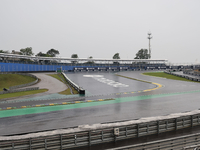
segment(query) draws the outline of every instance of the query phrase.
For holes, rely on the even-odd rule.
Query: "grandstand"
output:
[[[62,68],[63,71],[123,71],[134,70],[161,69],[167,69],[167,65],[166,65],[168,61],[167,59],[160,60],[150,59],[129,59],[131,60],[123,59],[100,59],[80,58],[76,58],[54,57],[40,57],[32,56],[20,55],[14,54],[0,53],[0,72],[28,72],[49,71],[56,71],[58,67],[59,68]]]

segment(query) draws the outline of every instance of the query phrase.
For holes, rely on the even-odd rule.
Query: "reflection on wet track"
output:
[[[79,73],[71,73],[73,74],[68,73],[67,76],[78,85],[87,91],[85,92],[90,94],[88,95],[105,95],[114,93],[118,93],[136,91],[141,91],[154,88],[157,86],[152,84],[133,80],[132,80],[115,75],[116,74],[112,72],[110,73],[94,72],[90,73],[86,72],[81,72]]]

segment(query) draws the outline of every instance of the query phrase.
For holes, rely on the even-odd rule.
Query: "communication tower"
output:
[[[147,39],[148,37],[149,40],[149,60],[151,57],[151,48],[150,41],[152,38],[151,33],[149,31]]]

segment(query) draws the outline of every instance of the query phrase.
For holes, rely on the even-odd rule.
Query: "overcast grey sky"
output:
[[[151,41],[152,51],[152,59],[167,59],[171,62],[175,63],[200,62],[200,8],[200,0],[0,0],[0,50],[15,50],[19,51],[21,48],[32,47],[35,54],[41,51],[46,52],[52,48],[59,50],[61,57],[70,57],[75,53],[81,58],[86,58],[90,56],[94,58],[112,58],[114,54],[119,52],[121,59],[133,59],[138,50],[142,48],[148,49],[148,44],[147,33],[151,31],[153,38]]]

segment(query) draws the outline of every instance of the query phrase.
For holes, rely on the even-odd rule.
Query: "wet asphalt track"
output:
[[[121,97],[135,97],[145,95],[149,95],[146,99],[133,101],[125,102],[124,103],[122,98],[119,103],[115,103],[106,105],[93,106],[82,108],[81,107],[77,108],[50,112],[18,116],[12,117],[0,118],[0,135],[7,135],[24,133],[55,129],[72,127],[85,124],[91,124],[107,122],[113,122],[117,121],[135,119],[143,117],[149,117],[168,114],[189,111],[194,110],[200,108],[200,92],[190,93],[184,93],[187,91],[191,91],[200,90],[200,83],[177,81],[154,77],[141,75],[141,72],[133,72],[121,72],[117,74],[154,82],[164,85],[159,89],[153,91],[137,93],[133,93],[118,95],[108,95],[112,93],[128,92],[135,91],[139,91],[155,87],[156,86],[151,84],[128,79],[113,75],[115,73],[101,73],[97,72],[91,73],[82,73],[68,74],[68,76],[72,81],[76,81],[76,83],[84,88],[91,97],[82,98],[83,100],[88,99],[108,98]],[[121,83],[129,87],[124,87],[116,88],[91,77],[85,77],[82,75],[102,75],[108,82],[112,82],[110,80]],[[42,103],[35,100],[34,102],[12,103],[12,105],[22,105],[28,103]],[[0,104],[5,106],[9,104],[7,104]],[[171,93],[175,93],[178,92],[178,95]],[[155,95],[161,96],[156,98]],[[60,102],[57,99],[56,102]],[[46,101],[47,104],[50,101]]]

